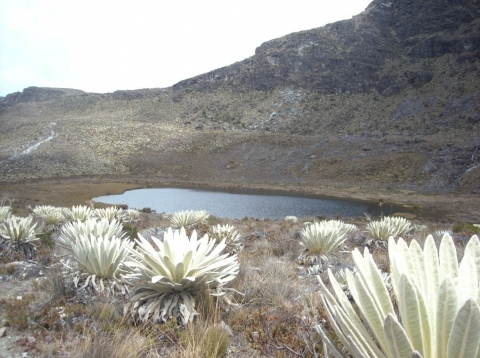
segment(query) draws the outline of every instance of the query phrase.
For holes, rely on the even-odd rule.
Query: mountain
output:
[[[182,81],[170,88],[121,91],[105,94],[88,93],[77,90],[32,87],[0,98],[0,180],[11,181],[58,177],[117,176],[127,178],[159,177],[211,182],[293,184],[314,186],[323,183],[398,188],[433,191],[448,190],[476,193],[480,192],[480,2],[471,0],[375,0],[358,16],[318,28],[291,34],[265,43],[256,49],[254,56],[226,67]]]

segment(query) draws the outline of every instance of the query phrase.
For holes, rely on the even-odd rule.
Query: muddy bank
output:
[[[0,198],[14,198],[13,207],[20,214],[27,212],[26,207],[45,204],[57,206],[67,206],[85,204],[93,197],[112,194],[120,194],[127,190],[148,187],[162,187],[169,186],[215,188],[247,188],[285,191],[316,195],[323,195],[336,198],[347,198],[382,202],[384,206],[392,203],[417,207],[422,210],[436,210],[440,215],[439,221],[444,222],[464,221],[475,222],[480,222],[480,195],[450,192],[441,192],[423,193],[407,190],[400,190],[368,187],[364,186],[340,186],[333,183],[325,183],[321,186],[313,186],[306,183],[297,184],[269,183],[212,183],[153,178],[141,178],[115,177],[111,178],[99,177],[91,177],[87,178],[79,178],[22,182],[0,182]]]

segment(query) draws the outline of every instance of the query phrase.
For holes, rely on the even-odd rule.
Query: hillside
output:
[[[181,82],[170,88],[121,91],[106,94],[88,93],[78,90],[30,87],[0,99],[0,181],[11,182],[41,178],[69,178],[99,176],[105,178],[162,178],[209,182],[289,184],[313,187],[326,182],[338,184],[434,191],[452,191],[480,194],[480,14],[478,2],[471,0],[393,0],[387,2],[374,0],[363,13],[351,19],[288,35],[262,44],[251,58]]]

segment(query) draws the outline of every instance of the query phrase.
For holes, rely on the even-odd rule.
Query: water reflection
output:
[[[94,201],[110,204],[127,204],[129,208],[143,209],[148,207],[159,213],[163,212],[171,213],[183,210],[205,210],[210,214],[219,217],[240,219],[246,217],[276,219],[283,218],[288,215],[293,215],[300,218],[318,216],[334,217],[338,215],[342,217],[355,217],[362,216],[366,211],[374,215],[380,215],[380,209],[377,203],[355,200],[314,197],[296,193],[292,194],[279,191],[270,191],[254,189],[207,189],[209,190],[186,188],[146,188],[128,191],[119,195],[110,195],[93,198]],[[403,207],[383,205],[382,211],[387,215],[394,212],[405,211]]]

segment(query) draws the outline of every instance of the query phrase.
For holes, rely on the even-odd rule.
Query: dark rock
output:
[[[417,115],[424,112],[426,109],[423,100],[418,99],[413,96],[406,101],[402,103],[396,108],[392,114],[391,119],[394,120],[399,120],[405,117],[412,115]]]
[[[438,167],[431,161],[428,161],[425,165],[423,169],[423,173],[429,173],[438,171]]]
[[[407,79],[407,82],[415,88],[419,88],[425,84],[431,81],[433,77],[433,73],[423,72],[408,72],[404,74]]]
[[[164,228],[158,227],[157,228],[153,228],[147,229],[141,232],[140,235],[146,239],[146,240],[150,240],[152,236],[153,236],[158,239],[163,240],[163,237],[166,231]]]

